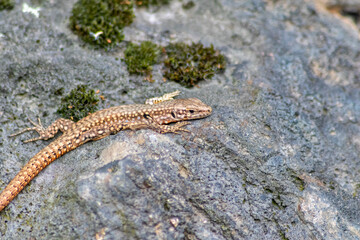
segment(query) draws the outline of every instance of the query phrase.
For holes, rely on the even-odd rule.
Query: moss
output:
[[[160,48],[155,44],[149,41],[145,41],[138,45],[130,43],[124,53],[125,57],[123,61],[127,64],[127,68],[130,74],[147,75],[147,76],[151,75],[152,66],[158,62],[160,52]]]
[[[138,6],[142,6],[149,7],[150,5],[157,6],[169,4],[171,0],[135,0],[135,4]]]
[[[190,2],[184,3],[182,5],[183,9],[187,10],[193,8],[195,5],[196,4],[192,1],[188,1]]]
[[[63,95],[64,91],[64,89],[62,86],[61,88],[54,90],[54,95],[60,96]]]
[[[282,209],[282,207],[277,203],[275,199],[272,199],[272,205],[279,209]]]
[[[112,46],[117,43],[119,43],[124,39],[123,28],[131,24],[134,18],[133,7],[133,2],[125,0],[79,0],[74,6],[72,10],[72,14],[70,17],[70,28],[76,33],[86,42],[94,44],[106,48]]]
[[[44,4],[49,0],[30,0],[30,3],[33,5],[40,5]]]
[[[353,197],[356,197],[358,195],[360,188],[360,184],[356,184],[355,186],[355,190],[353,194]]]
[[[279,233],[281,240],[290,240],[286,237],[285,233],[280,230]]]
[[[164,61],[165,67],[165,71],[164,75],[167,79],[175,81],[179,83],[188,87],[191,87],[195,85],[200,81],[205,79],[212,78],[214,74],[222,71],[225,69],[225,60],[224,56],[219,53],[219,51],[215,50],[213,46],[208,47],[204,47],[202,43],[192,43],[192,45],[188,45],[184,43],[176,43],[174,44],[170,44],[164,48],[167,56]]]
[[[136,228],[136,224],[123,212],[124,211],[118,210],[114,213],[121,219],[122,225],[121,230],[125,235],[126,237],[124,238],[129,239],[139,239],[141,238],[137,235],[138,229]]]
[[[301,192],[302,191],[305,189],[305,184],[303,180],[297,176],[293,175],[292,174],[293,182]]]
[[[9,10],[13,8],[15,4],[15,1],[13,0],[0,0],[0,11],[3,10]]]
[[[164,210],[169,211],[171,210],[171,206],[169,201],[171,200],[167,199],[164,201],[163,208],[164,206]]]
[[[97,108],[97,103],[99,102],[99,98],[95,94],[95,90],[87,90],[87,86],[83,85],[79,85],[76,89],[71,90],[70,94],[62,98],[62,103],[60,107],[57,111],[58,115],[59,114],[64,118],[70,119],[74,121],[77,121],[85,117],[90,113],[96,112]]]

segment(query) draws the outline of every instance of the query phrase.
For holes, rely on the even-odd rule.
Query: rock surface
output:
[[[173,1],[168,7],[137,9],[135,22],[125,30],[126,41],[152,40],[163,45],[169,41],[201,42],[205,45],[212,44],[227,57],[228,67],[224,74],[216,76],[191,89],[186,89],[175,83],[162,81],[160,66],[155,68],[154,83],[145,82],[141,77],[129,76],[124,65],[120,60],[123,49],[106,52],[85,45],[68,29],[68,19],[75,0],[69,1],[23,1],[33,7],[40,7],[39,17],[24,11],[19,0],[13,10],[0,12],[0,190],[4,187],[30,158],[47,145],[49,141],[24,144],[20,141],[35,135],[28,133],[16,138],[8,138],[10,134],[29,125],[26,115],[33,119],[39,116],[46,126],[59,117],[55,113],[62,97],[57,94],[62,88],[65,94],[81,83],[99,90],[106,99],[102,107],[143,102],[145,99],[178,89],[183,92],[182,97],[197,97],[213,107],[213,115],[205,119],[191,122],[191,134],[176,135],[172,134],[163,135],[147,130],[121,132],[96,142],[90,142],[58,159],[37,176],[0,215],[0,239],[252,239],[360,239],[360,48],[358,14],[360,5],[353,1],[220,0],[216,1],[198,0],[193,8],[185,11],[181,6],[185,1]]]

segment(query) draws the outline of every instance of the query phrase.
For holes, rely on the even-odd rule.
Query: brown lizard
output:
[[[174,99],[172,98],[180,93],[177,91],[172,93],[166,94],[163,97],[147,100],[146,104],[142,104],[122,105],[98,111],[76,122],[66,119],[60,118],[53,123],[46,129],[43,128],[39,118],[39,125],[30,120],[34,127],[25,129],[10,136],[14,136],[30,130],[34,130],[41,136],[25,141],[25,143],[40,140],[47,140],[53,137],[59,130],[64,133],[39,152],[32,158],[28,162],[0,194],[0,211],[5,208],[34,177],[43,169],[55,160],[70,151],[89,141],[95,141],[125,129],[132,129],[149,128],[161,133],[178,133],[182,131],[190,132],[182,127],[189,124],[186,120],[203,118],[211,114],[212,108],[195,98],[183,99]],[[177,122],[173,125],[165,125],[172,122]]]

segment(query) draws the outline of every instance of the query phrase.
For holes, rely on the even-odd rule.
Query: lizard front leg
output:
[[[36,131],[39,135],[39,137],[30,139],[23,142],[26,143],[39,140],[47,140],[54,137],[56,133],[60,130],[61,132],[65,132],[69,129],[70,129],[74,122],[68,119],[61,118],[52,123],[49,127],[45,129],[42,125],[39,117],[38,120],[38,124],[29,119],[29,120],[34,127],[30,128],[23,129],[23,130],[17,133],[10,135],[10,137],[13,137],[28,131]]]
[[[188,130],[181,127],[191,124],[189,123],[191,122],[184,121],[178,122],[172,125],[164,125],[160,124],[154,120],[151,116],[147,115],[148,116],[145,116],[147,124],[147,126],[153,130],[158,132],[161,133],[174,133],[178,134],[182,131],[183,132],[191,132]]]

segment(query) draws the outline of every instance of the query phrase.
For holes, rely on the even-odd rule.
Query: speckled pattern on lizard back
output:
[[[58,119],[45,130],[42,126],[39,119],[39,124],[31,122],[34,126],[33,128],[28,128],[11,136],[15,136],[26,131],[34,130],[38,132],[40,136],[26,141],[24,143],[39,140],[46,140],[52,138],[60,130],[63,134],[43,149],[32,158],[28,162],[0,194],[0,211],[6,207],[15,197],[38,173],[52,162],[66,153],[89,141],[95,141],[125,129],[132,129],[149,128],[161,133],[177,133],[188,130],[181,128],[189,123],[184,120],[189,120],[203,118],[211,114],[212,110],[211,107],[205,104],[198,99],[194,98],[184,99],[172,99],[180,93],[178,91],[162,96],[164,97],[150,99],[144,104],[123,105],[98,111],[82,119],[76,123],[67,119]],[[164,125],[173,122],[177,123],[173,125]]]

